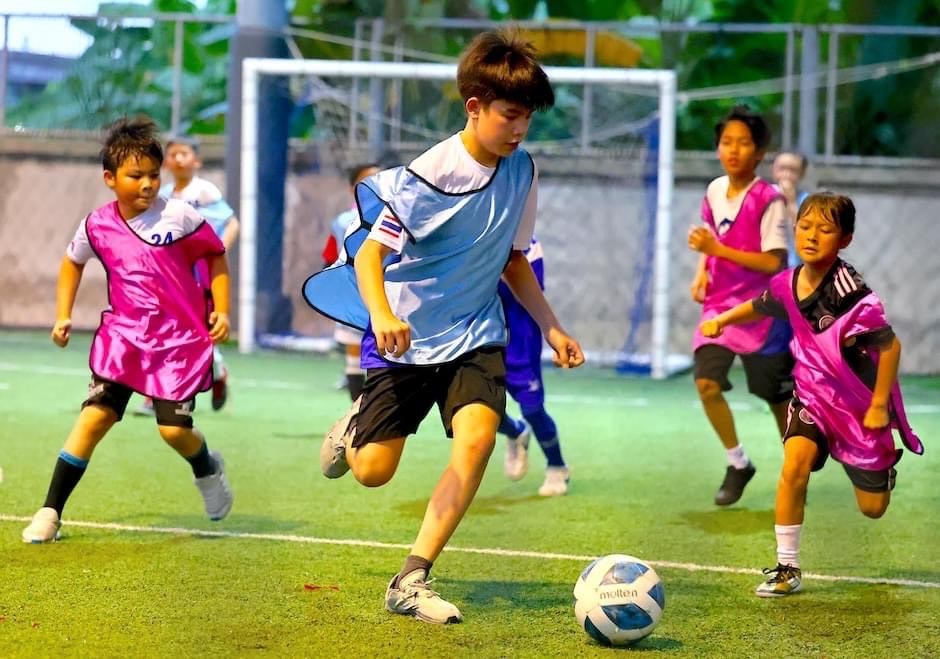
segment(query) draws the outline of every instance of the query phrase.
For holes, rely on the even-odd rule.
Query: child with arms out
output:
[[[534,111],[552,106],[555,94],[530,45],[512,32],[487,32],[477,36],[463,54],[458,65],[457,85],[465,104],[467,123],[462,131],[430,148],[407,166],[383,171],[357,185],[356,194],[362,225],[370,231],[355,254],[355,280],[347,264],[319,272],[305,283],[305,297],[312,306],[329,316],[367,329],[362,346],[362,364],[368,371],[362,395],[326,437],[321,448],[321,469],[327,477],[336,478],[351,470],[359,482],[372,488],[389,482],[398,467],[405,442],[436,403],[451,443],[450,460],[432,494],[418,535],[401,570],[390,580],[385,597],[386,610],[439,624],[462,621],[460,610],[429,587],[429,571],[470,505],[483,476],[505,406],[506,386],[504,356],[507,334],[497,287],[501,276],[540,327],[562,368],[583,364],[581,347],[560,327],[523,252],[533,237],[536,208],[537,172],[530,156],[520,148]],[[345,240],[347,251],[358,242],[352,235]],[[348,308],[350,298],[360,301],[357,309]]]
[[[787,231],[784,203],[778,191],[755,173],[770,141],[770,130],[763,118],[753,113],[745,106],[737,106],[714,127],[718,157],[726,174],[709,183],[702,207],[704,225],[690,229],[688,247],[702,254],[691,288],[692,299],[703,304],[702,319],[708,319],[754,297],[766,288],[772,276],[786,265]],[[707,337],[698,332],[693,340],[695,384],[706,415],[726,451],[728,464],[725,477],[714,499],[717,505],[729,505],[737,502],[756,470],[739,442],[732,412],[722,392],[732,389],[728,374],[736,354],[741,358],[747,378],[748,390],[769,404],[781,435],[785,427],[786,409],[792,390],[792,358],[787,347],[790,336],[786,322],[763,319],[734,329],[718,337]]]
[[[56,462],[45,503],[21,534],[26,543],[42,543],[58,540],[63,507],[85,471],[96,445],[122,417],[132,391],[153,397],[158,432],[190,465],[210,519],[218,521],[227,515],[233,502],[220,453],[209,450],[202,434],[193,427],[192,414],[196,392],[208,390],[212,383],[212,344],[226,339],[229,333],[228,307],[229,279],[223,246],[211,228],[193,207],[183,201],[162,199],[158,194],[163,154],[154,123],[148,118],[122,119],[109,127],[101,154],[105,181],[117,199],[93,211],[82,221],[62,260],[57,289],[57,316],[51,339],[62,348],[70,342],[72,307],[87,260],[97,256],[107,273],[109,305],[93,340],[89,359],[92,375],[88,396]],[[202,259],[208,260],[214,311],[208,312],[205,297],[194,276],[194,265]]]
[[[892,429],[898,430],[904,446],[920,455],[924,448],[907,421],[897,377],[901,346],[886,318],[881,301],[852,266],[839,258],[839,252],[852,241],[855,227],[855,207],[848,197],[826,192],[811,194],[801,206],[796,225],[796,248],[804,264],[776,275],[761,295],[703,322],[700,329],[705,336],[718,337],[729,327],[769,316],[786,319],[792,324],[795,392],[788,409],[788,423],[784,436],[784,462],[777,490],[775,512],[777,567],[765,571],[768,577],[755,591],[759,597],[781,597],[797,592],[802,588],[799,548],[810,473],[821,469],[830,455],[841,464],[854,487],[858,507],[866,517],[880,518],[887,510],[896,476],[895,465],[903,452],[895,447]]]

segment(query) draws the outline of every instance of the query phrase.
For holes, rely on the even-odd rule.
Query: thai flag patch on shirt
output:
[[[394,238],[400,238],[403,230],[402,226],[395,216],[387,212],[382,214],[378,227],[380,231]]]

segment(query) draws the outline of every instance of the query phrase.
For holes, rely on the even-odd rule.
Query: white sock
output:
[[[777,543],[777,559],[779,564],[784,565],[788,565],[800,568],[799,555],[800,536],[802,525],[797,525],[775,525],[775,532]]]
[[[214,346],[213,353],[213,377],[217,379],[221,378],[225,373],[225,367],[222,354],[218,346]]]
[[[750,462],[748,457],[745,453],[742,445],[740,444],[730,449],[726,449],[728,462],[731,465],[736,469],[743,469],[747,467]]]
[[[347,355],[345,357],[345,373],[348,375],[360,375],[365,373],[364,369],[361,368],[360,363],[360,356],[356,355]]]

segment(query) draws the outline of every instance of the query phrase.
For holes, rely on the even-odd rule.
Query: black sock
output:
[[[395,583],[396,588],[402,578],[418,570],[423,571],[425,580],[429,573],[433,563],[422,557],[415,555],[409,555],[406,560],[402,569],[396,578]]]
[[[184,458],[190,463],[193,473],[196,478],[200,478],[214,474],[217,466],[209,454],[206,442],[204,440],[201,447],[194,455]]]
[[[64,506],[75,487],[86,471],[88,461],[76,457],[62,450],[56,462],[44,506],[55,509],[61,518]]]
[[[364,386],[365,378],[365,374],[360,373],[358,374],[347,374],[347,385],[351,399],[354,402],[360,395]]]

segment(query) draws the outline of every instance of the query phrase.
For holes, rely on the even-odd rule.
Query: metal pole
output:
[[[174,33],[173,68],[173,90],[171,108],[171,130],[174,134],[178,134],[180,130],[181,116],[182,92],[182,77],[183,55],[184,51],[183,44],[184,38],[183,23],[181,19],[175,20]]]
[[[657,187],[657,206],[654,239],[654,284],[651,326],[651,378],[664,380],[669,374],[668,364],[669,342],[669,312],[670,286],[669,275],[671,259],[670,254],[671,221],[674,189],[674,165],[677,80],[674,71],[668,71],[660,79],[659,128]]]
[[[396,145],[401,142],[402,113],[402,105],[403,83],[402,79],[394,79],[391,84],[393,120],[391,124],[391,131],[390,140],[392,144]],[[404,25],[399,22],[394,44],[393,57],[393,61],[398,62],[403,62],[404,34]]]
[[[241,75],[242,86],[240,103],[241,113],[241,140],[239,157],[241,180],[239,211],[240,229],[239,243],[238,328],[238,351],[244,354],[251,353],[255,347],[257,294],[257,234],[258,120],[259,73],[250,60],[242,60]]]
[[[839,35],[838,26],[833,26],[829,36],[829,45],[826,87],[826,105],[825,128],[824,159],[827,163],[834,154],[836,101],[836,79],[838,63]]]
[[[792,130],[793,114],[794,81],[795,65],[795,33],[791,28],[787,33],[785,63],[784,98],[782,124],[782,148],[786,150],[792,148],[793,142]]]
[[[0,129],[5,128],[6,123],[5,118],[7,95],[7,86],[9,63],[9,27],[10,15],[3,15],[3,46],[0,52]]]
[[[384,88],[382,80],[374,77],[369,80],[370,98],[367,137],[371,152],[371,157],[376,158],[382,150],[382,146],[384,142],[384,127],[382,121],[384,113]],[[384,34],[384,20],[379,18],[372,21],[372,32],[370,42],[370,61],[377,62],[383,61],[382,46]]]
[[[590,147],[591,141],[591,124],[593,105],[593,86],[589,83],[583,84],[583,96],[581,122],[581,129],[580,144],[582,151],[586,151]],[[596,28],[592,25],[586,28],[585,33],[585,52],[584,57],[585,67],[593,67],[595,62]]]
[[[800,82],[799,117],[799,150],[811,160],[817,152],[817,128],[818,114],[817,83],[819,72],[819,58],[818,29],[814,26],[803,26],[802,31],[802,44]]]
[[[358,105],[360,89],[360,78],[353,78],[351,88],[349,127],[348,136],[348,145],[351,149],[356,146],[358,141]],[[357,19],[355,23],[354,34],[354,42],[352,54],[353,61],[361,61],[361,46],[363,39],[363,19]]]

